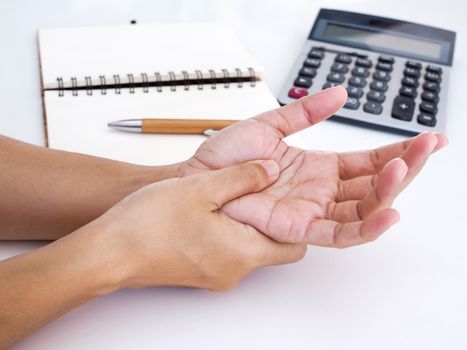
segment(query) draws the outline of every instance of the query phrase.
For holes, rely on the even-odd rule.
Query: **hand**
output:
[[[116,279],[122,281],[120,287],[142,287],[154,285],[174,285],[206,288],[214,290],[223,290],[231,288],[246,275],[261,266],[290,263],[301,259],[306,251],[306,245],[279,243],[260,233],[250,226],[234,221],[219,210],[224,204],[241,196],[262,190],[276,180],[279,174],[279,166],[273,161],[263,161],[238,165],[220,170],[179,179],[166,180],[146,186],[125,198],[93,223],[96,232],[104,232],[105,252],[111,252],[113,258],[112,271],[120,271],[124,274]]]
[[[277,109],[233,125],[205,141],[192,158],[183,165],[183,175],[217,169],[237,163],[259,159],[272,159],[278,163],[281,171],[278,181],[263,191],[234,200],[223,207],[222,211],[237,220],[249,224],[277,241],[292,242],[305,242],[319,246],[346,247],[374,240],[398,220],[398,213],[390,207],[397,194],[410,183],[423,166],[429,155],[447,144],[446,136],[438,134],[422,134],[406,141],[369,151],[342,153],[307,151],[288,146],[282,139],[287,136],[319,122],[337,112],[345,102],[347,97],[345,88],[335,87]]]

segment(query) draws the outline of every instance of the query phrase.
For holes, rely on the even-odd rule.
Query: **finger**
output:
[[[374,185],[376,180],[377,175],[368,175],[366,176],[362,176],[356,177],[352,179],[338,182],[338,189],[336,197],[336,202],[342,202],[352,200],[361,200],[370,192]]]
[[[303,243],[283,243],[277,242],[263,235],[269,242],[265,246],[263,251],[260,255],[260,259],[258,261],[258,266],[262,266],[279,265],[292,263],[296,262],[300,260],[305,256],[307,249],[307,245]]]
[[[303,243],[283,243],[277,242],[261,233],[250,226],[255,232],[255,236],[256,240],[249,245],[250,255],[252,255],[255,262],[255,266],[264,266],[288,264],[301,260],[305,256],[307,249],[307,245]]]
[[[399,221],[399,215],[397,211],[393,209],[384,209],[371,215],[363,221],[347,223],[342,224],[331,220],[318,220],[309,225],[307,232],[307,240],[310,244],[319,246],[330,247],[343,248],[361,244],[375,240],[390,227]]]
[[[272,239],[258,231],[253,227],[233,220],[225,216],[229,223],[229,228],[233,224],[237,232],[245,232],[246,236],[237,235],[235,245],[238,247],[242,247],[246,261],[249,261],[252,266],[257,267],[284,264],[292,263],[302,259],[305,256],[307,249],[306,243],[280,243]]]
[[[340,86],[324,90],[311,96],[303,98],[277,109],[261,114],[254,118],[258,121],[274,128],[282,138],[304,129],[321,121],[328,118],[339,110],[345,104],[347,97],[346,89]]]
[[[414,142],[413,142],[407,150],[401,157],[407,165],[408,169],[407,174],[401,187],[399,192],[403,190],[413,179],[421,170],[428,159],[430,155],[437,146],[437,138],[431,134],[427,134],[420,138]]]
[[[375,185],[368,192],[362,200],[350,200],[331,204],[329,211],[328,218],[341,223],[345,223],[359,221],[366,217],[373,212],[391,206],[394,199],[399,192],[402,183],[407,173],[407,166],[402,159],[396,158],[387,163],[378,176],[374,177]]]
[[[371,214],[381,209],[390,207],[397,195],[400,191],[401,185],[407,175],[408,167],[402,159],[396,158],[388,162],[376,179],[375,186],[359,204],[357,210],[361,218],[366,218]]]
[[[426,142],[426,140],[433,137],[432,135],[436,136],[436,145],[432,152],[434,152],[442,148],[448,144],[448,140],[445,135],[438,133],[434,134],[430,133],[422,133],[422,134],[404,141],[368,151],[351,152],[347,152],[339,154],[339,170],[340,178],[344,180],[366,175],[373,175],[379,172],[387,162],[394,158],[401,157],[402,154],[407,151],[412,144],[420,142]]]
[[[217,209],[221,208],[223,204],[249,193],[258,192],[274,182],[278,178],[280,170],[278,164],[271,160],[264,160],[239,164],[234,166],[215,171],[205,175],[205,180],[202,184],[205,186],[204,190],[211,202],[215,204]]]

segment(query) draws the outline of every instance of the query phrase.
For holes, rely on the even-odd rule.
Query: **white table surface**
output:
[[[467,25],[465,21],[467,2],[458,0],[430,1],[393,0],[389,1],[363,0],[343,1],[230,1],[72,0],[60,1],[6,0],[0,2],[0,98],[1,104],[0,133],[36,144],[43,144],[43,134],[35,31],[40,27],[49,27],[125,23],[134,18],[141,22],[207,20],[222,20],[232,24],[250,51],[266,68],[265,79],[277,95],[320,7],[353,10],[439,26],[456,31],[458,35],[449,94],[449,116],[447,133],[451,142],[449,147],[433,157],[417,180],[403,193],[394,205],[402,214],[401,221],[375,243],[346,250],[335,250],[312,247],[304,260],[294,265],[263,269],[250,276],[236,289],[226,293],[174,288],[151,288],[143,290],[124,290],[82,306],[48,325],[17,345],[16,349],[199,349],[231,349],[260,347],[274,349],[467,349],[467,271],[466,186],[467,116],[465,83],[467,79]],[[367,148],[400,140],[399,136],[326,122],[300,134],[308,147],[337,150]],[[0,260],[42,246],[40,242],[0,242]]]

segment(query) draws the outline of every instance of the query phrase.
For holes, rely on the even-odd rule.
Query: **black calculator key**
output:
[[[357,98],[357,99],[362,97],[363,96],[363,92],[362,88],[361,88],[354,86],[348,86],[347,89],[348,96]]]
[[[423,85],[423,89],[426,90],[437,93],[439,92],[439,85],[433,82],[425,82]]]
[[[430,65],[429,64],[426,68],[427,71],[441,75],[442,73],[442,68],[438,66]]]
[[[367,100],[380,103],[383,103],[385,99],[385,96],[383,92],[372,90],[371,90],[366,94]]]
[[[405,68],[403,74],[405,75],[403,76],[413,77],[418,79],[419,78],[421,74],[419,70],[417,69],[412,68],[408,67],[409,68]]]
[[[390,80],[390,74],[388,72],[384,71],[383,71],[378,70],[374,72],[373,77],[375,80],[388,81]]]
[[[401,96],[397,96],[394,100],[391,115],[394,118],[402,120],[408,121],[412,120],[413,115],[415,106],[415,103],[413,99],[406,97]]]
[[[386,55],[382,55],[378,57],[379,62],[380,62],[392,64],[395,62],[395,58],[391,56]]]
[[[381,114],[383,108],[381,104],[374,102],[366,102],[363,107],[363,110],[368,113],[375,114]]]
[[[383,92],[387,91],[388,87],[388,85],[386,82],[380,81],[374,81],[370,84],[370,88],[373,90],[381,91]]]
[[[378,62],[376,66],[376,70],[377,69],[389,72],[392,71],[393,67],[391,63]]]
[[[419,70],[423,67],[422,66],[421,62],[411,60],[407,60],[405,65],[406,67],[415,69]]]
[[[425,101],[435,103],[435,104],[438,103],[439,99],[438,95],[436,93],[429,91],[424,91],[421,96],[422,100]]]
[[[339,86],[340,84],[332,82],[326,82],[322,87],[323,90],[326,89],[333,87]]]
[[[348,97],[346,104],[345,103],[344,108],[349,109],[355,110],[359,108],[360,104],[359,100],[357,98],[353,97]]]
[[[372,66],[372,61],[366,58],[357,58],[355,65],[358,66],[362,67],[369,68]]]
[[[300,77],[301,76],[308,77],[312,78],[316,76],[317,72],[315,68],[313,68],[305,66],[304,68],[303,66],[299,72]]]
[[[346,54],[338,54],[335,59],[336,62],[347,64],[350,64],[352,60],[351,56]]]
[[[434,114],[434,116],[437,112],[437,109],[436,104],[429,102],[421,102],[420,106],[419,108],[421,112],[424,112],[430,114]]]
[[[348,66],[348,65],[341,63],[335,63],[331,66],[331,70],[332,72],[343,73],[347,73],[349,69]]]
[[[296,78],[294,82],[294,85],[300,87],[309,88],[312,84],[312,80],[309,78],[300,76]]]
[[[322,50],[317,49],[313,49],[309,52],[308,56],[309,58],[322,59],[324,58],[324,51]]]
[[[418,123],[424,125],[428,126],[433,127],[436,125],[436,117],[433,115],[422,113],[420,113],[417,118]]]
[[[415,88],[413,87],[402,86],[399,91],[399,93],[400,95],[412,98],[414,98],[417,96],[417,92]]]
[[[364,87],[366,85],[366,81],[365,79],[360,77],[352,76],[349,80],[349,85],[360,87]]]
[[[338,73],[330,73],[329,75],[328,73],[327,79],[328,81],[333,82],[340,83],[344,82],[345,78],[346,77],[342,74]]]
[[[437,83],[439,84],[441,81],[441,76],[439,74],[430,72],[427,72],[424,77],[425,77],[425,80]]]
[[[402,85],[412,87],[417,87],[418,85],[418,80],[412,77],[403,77],[402,81]]]
[[[367,77],[369,74],[369,72],[367,68],[361,67],[354,67],[352,71],[352,75],[360,77]]]
[[[320,67],[321,63],[321,60],[319,59],[312,58],[308,58],[303,62],[304,66],[313,67],[311,68],[316,68]]]

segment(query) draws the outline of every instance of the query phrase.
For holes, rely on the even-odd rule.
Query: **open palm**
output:
[[[242,197],[228,203],[222,209],[224,213],[241,222],[251,225],[276,240],[286,242],[304,242],[324,246],[345,247],[372,241],[398,220],[398,213],[390,207],[397,194],[416,176],[431,153],[447,144],[447,140],[443,135],[426,133],[406,141],[369,151],[337,153],[304,150],[289,146],[281,139],[325,119],[339,110],[346,101],[346,90],[337,86],[283,107],[235,124],[205,141],[193,157],[183,165],[183,175],[216,169],[243,162],[262,159],[273,159],[279,164],[280,173],[276,182],[265,190]]]

